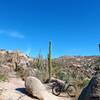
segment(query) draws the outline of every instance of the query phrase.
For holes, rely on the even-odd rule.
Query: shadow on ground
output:
[[[25,88],[16,88],[16,91],[20,92],[32,98],[33,98],[33,96],[27,92]]]

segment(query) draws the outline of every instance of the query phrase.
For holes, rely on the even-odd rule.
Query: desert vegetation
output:
[[[77,88],[77,95],[79,95],[84,87],[90,82],[90,80],[94,74],[97,69],[98,71],[100,62],[100,57],[98,56],[65,56],[53,59],[51,58],[52,54],[50,50],[50,52],[48,58],[44,58],[41,53],[35,58],[30,57],[23,53],[19,51],[12,51],[0,50],[0,81],[4,81],[9,79],[10,78],[14,77],[15,78],[20,78],[25,81],[28,76],[33,76],[38,78],[43,83],[44,83],[48,80],[49,80],[48,82],[53,78],[62,80],[63,81],[67,81],[69,83],[74,84]],[[49,62],[48,64],[48,60],[50,60]],[[53,64],[50,64],[51,63]]]

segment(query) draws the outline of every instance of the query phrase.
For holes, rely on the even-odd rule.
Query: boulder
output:
[[[43,84],[42,84],[40,80],[34,77],[30,77],[32,76],[28,77],[25,81],[25,83],[26,91],[32,95],[34,97],[38,98],[39,100],[48,100],[49,99],[49,97],[48,93],[45,88]],[[47,98],[48,98],[48,99],[47,99]]]
[[[24,82],[25,81],[23,81],[19,78],[13,78],[9,79],[9,81],[3,82],[4,81],[0,82],[0,100],[38,100],[34,98],[33,98],[25,91]]]
[[[92,79],[90,80],[89,84],[85,87],[81,93],[81,94],[78,99],[79,100],[100,100],[100,71],[96,72],[96,73]]]

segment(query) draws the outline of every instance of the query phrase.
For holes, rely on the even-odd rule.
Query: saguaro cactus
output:
[[[49,82],[51,80],[52,72],[52,44],[50,40],[49,44],[49,48],[48,61],[48,66],[49,78]]]

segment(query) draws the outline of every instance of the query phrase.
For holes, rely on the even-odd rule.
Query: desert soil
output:
[[[2,89],[9,90],[13,90],[17,92],[21,92],[24,96],[26,94],[27,96],[27,93],[25,91],[24,81],[20,80],[22,79],[14,78],[9,79],[8,81],[4,82],[0,82],[0,91]],[[52,91],[48,89],[48,91],[50,95],[51,98],[54,98],[54,100],[76,100],[72,98],[71,98],[64,94],[62,94],[58,97],[53,95],[51,92]]]

